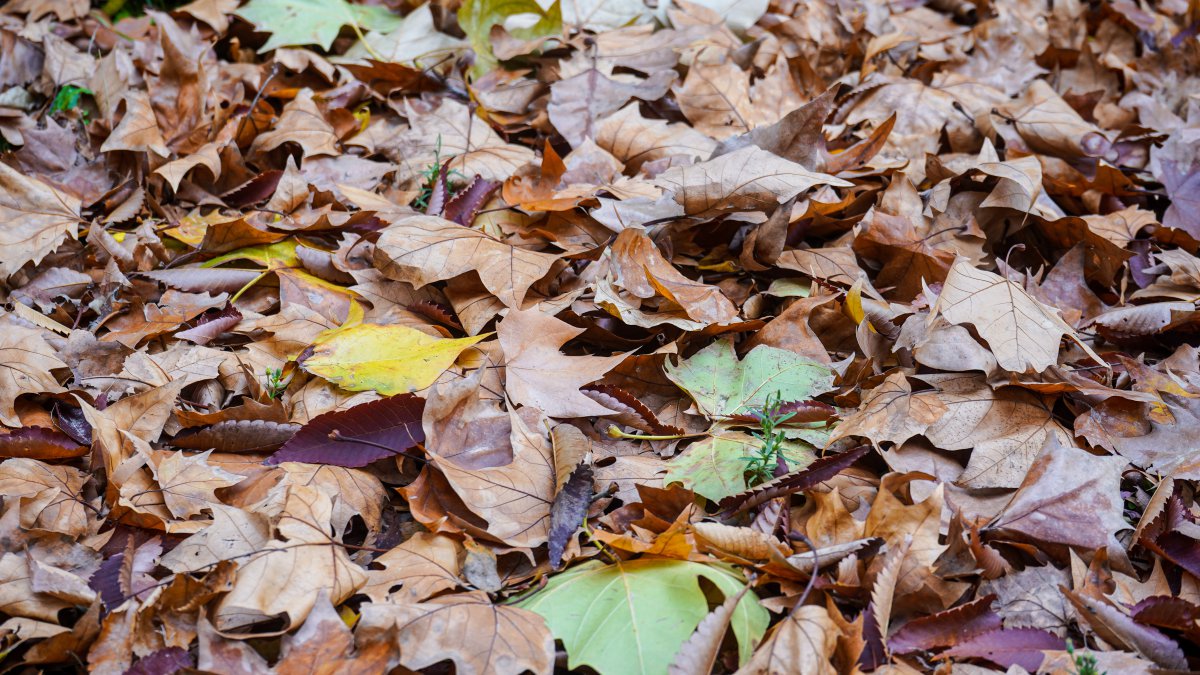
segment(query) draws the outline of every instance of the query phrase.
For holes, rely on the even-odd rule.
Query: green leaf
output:
[[[237,261],[251,261],[269,269],[277,269],[289,267],[300,267],[300,261],[296,253],[297,243],[293,240],[289,239],[277,243],[251,246],[238,249],[212,259],[201,265],[202,268],[212,268],[228,262]]]
[[[586,664],[602,675],[657,675],[666,673],[673,657],[708,612],[708,603],[699,585],[699,576],[708,579],[727,597],[736,594],[746,585],[742,579],[722,566],[711,566],[689,561],[646,558],[607,565],[594,560],[552,577],[544,589],[516,604],[543,616],[555,637],[563,642],[569,657],[570,670]],[[747,593],[738,605],[732,620],[741,662],[745,662],[767,627],[769,616],[752,591]]]
[[[257,31],[271,33],[270,39],[259,51],[264,52],[287,46],[316,45],[327,51],[344,25],[354,26],[361,35],[368,30],[390,32],[403,24],[403,19],[381,6],[350,5],[346,0],[252,0],[234,13],[255,25]]]
[[[675,482],[716,503],[726,497],[743,492],[749,487],[745,479],[746,457],[755,455],[761,445],[760,441],[745,433],[719,428],[708,437],[691,445],[682,453],[668,462],[668,470],[664,477],[664,486]],[[804,444],[786,442],[783,447],[784,458],[792,469],[800,468],[810,463],[814,458],[811,448]]]
[[[722,340],[712,344],[676,366],[667,363],[666,372],[668,377],[691,396],[702,413],[712,418],[746,412],[763,407],[768,395],[778,392],[781,401],[807,400],[831,389],[833,374],[827,366],[789,351],[763,345],[751,350],[743,361],[738,361],[731,340]]]
[[[562,34],[562,16],[560,4],[556,1],[546,10],[534,0],[465,0],[458,12],[459,25],[466,34],[476,55],[473,71],[475,77],[481,77],[500,64],[493,52],[490,39],[490,31],[494,25],[503,24],[512,17],[519,15],[530,15],[538,20],[529,27],[509,30],[510,34],[520,40],[527,41]]]

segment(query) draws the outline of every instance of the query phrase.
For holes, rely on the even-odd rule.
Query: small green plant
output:
[[[1107,675],[1107,672],[1102,672],[1098,669],[1097,660],[1094,654],[1087,650],[1077,654],[1071,640],[1067,640],[1066,648],[1069,656],[1073,659],[1075,671],[1075,675]]]
[[[82,123],[86,125],[88,121],[88,111],[79,107],[81,95],[93,96],[93,92],[89,89],[69,84],[60,88],[51,105],[48,114],[52,115],[72,110],[78,110]]]
[[[265,371],[266,379],[266,388],[268,396],[273,400],[281,398],[285,391],[288,384],[283,375],[283,370],[279,368],[271,368],[267,367]]]
[[[795,416],[795,412],[780,413],[783,404],[778,392],[768,395],[761,410],[753,413],[759,420],[759,430],[750,433],[761,443],[754,455],[741,457],[746,463],[746,472],[751,486],[771,480],[779,463],[786,438],[783,432],[777,429]]]
[[[412,205],[422,211],[426,211],[432,198],[435,187],[441,172],[443,162],[441,156],[441,147],[442,141],[440,133],[436,140],[434,161],[426,166],[421,173],[421,186],[419,194]],[[456,170],[452,169],[447,172],[447,184],[451,177],[465,180],[467,176]]]

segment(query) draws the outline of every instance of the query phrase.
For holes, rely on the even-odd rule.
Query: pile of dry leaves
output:
[[[1191,0],[864,0],[447,0],[361,4],[338,0],[8,0],[0,27],[0,671],[131,673],[545,673],[577,669],[602,673],[1160,673],[1200,666],[1200,161],[1200,4]]]

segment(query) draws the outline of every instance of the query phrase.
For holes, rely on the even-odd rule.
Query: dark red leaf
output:
[[[227,205],[234,208],[239,208],[267,200],[273,195],[283,174],[282,170],[272,169],[259,174],[247,182],[222,196],[222,198]]]
[[[176,333],[174,337],[192,342],[199,345],[205,345],[237,325],[242,319],[242,313],[230,304],[223,309],[207,311],[191,322],[191,327]]]
[[[589,385],[581,389],[581,392],[611,410],[617,411],[617,414],[608,416],[620,423],[644,432],[656,435],[680,435],[685,433],[684,429],[671,425],[663,424],[649,408],[631,393],[617,386],[601,384],[599,385]]]
[[[1179,631],[1194,643],[1200,643],[1200,607],[1182,598],[1167,596],[1154,596],[1137,603],[1131,610],[1131,618],[1142,624]]]
[[[593,489],[593,471],[588,463],[580,463],[571,474],[555,498],[550,510],[550,523],[548,547],[550,565],[555,569],[561,568],[562,557],[568,541],[578,530],[585,518],[591,500]]]
[[[908,622],[892,635],[887,644],[892,652],[900,654],[954,646],[971,636],[1002,628],[1001,617],[989,609],[996,595],[988,595],[960,606]]]
[[[195,665],[192,658],[187,650],[179,647],[171,647],[153,652],[141,658],[131,667],[125,671],[124,675],[172,675],[182,670],[191,668]]]
[[[803,424],[827,421],[836,416],[836,409],[832,406],[816,401],[809,400],[807,401],[793,401],[782,404],[778,409],[777,413],[781,415],[789,413],[793,415],[784,424]],[[758,424],[760,418],[757,414],[747,413],[742,413],[729,416],[730,421],[752,424]]]
[[[1017,665],[1031,672],[1036,672],[1044,657],[1041,650],[1064,650],[1066,645],[1063,639],[1049,632],[1032,628],[1020,628],[1006,629],[1002,628],[973,636],[944,652],[936,658],[981,658],[1006,668]]]
[[[264,420],[227,420],[194,432],[186,432],[175,437],[171,442],[176,447],[198,450],[215,450],[219,452],[234,452],[263,453],[275,450],[292,438],[301,429],[300,424],[280,423]]]
[[[470,227],[483,206],[502,185],[499,183],[484,179],[477,175],[468,185],[447,202],[444,210],[443,217],[464,226]]]
[[[29,458],[39,460],[52,460],[79,457],[88,453],[90,448],[77,442],[68,436],[55,430],[33,426],[0,433],[0,458]]]
[[[861,669],[868,672],[872,671],[888,661],[883,638],[880,633],[879,624],[875,612],[875,606],[873,602],[868,604],[862,615],[862,629],[864,644],[862,651],[859,657],[858,664]]]
[[[52,417],[58,429],[81,445],[87,445],[91,444],[92,428],[80,408],[66,405],[56,402],[52,412]]]
[[[421,422],[424,400],[412,394],[403,394],[356,406],[348,410],[326,413],[318,416],[305,425],[277,452],[267,459],[268,465],[291,461],[351,467],[361,467],[381,459],[405,452],[425,440]],[[340,439],[335,441],[330,434],[336,431]]]
[[[808,489],[829,479],[855,463],[869,452],[871,446],[863,445],[840,454],[824,457],[816,460],[803,469],[779,477],[774,480],[738,494],[725,498],[719,503],[723,516],[729,517],[738,512],[752,508],[772,499]]]

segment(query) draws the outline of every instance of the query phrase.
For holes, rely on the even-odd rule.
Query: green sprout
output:
[[[412,204],[421,211],[427,211],[435,186],[440,175],[443,162],[441,156],[442,139],[440,133],[436,140],[434,161],[427,165],[421,173],[421,188],[417,197]],[[447,179],[453,177],[464,181],[467,177],[457,170],[452,169],[447,172]]]
[[[753,413],[758,419],[760,427],[758,431],[751,432],[752,436],[759,440],[760,444],[754,455],[741,457],[746,463],[745,472],[748,476],[750,485],[756,485],[771,480],[782,456],[783,447],[786,437],[778,428],[795,416],[795,412],[780,413],[783,403],[778,392],[768,395],[761,410]]]
[[[1088,651],[1076,654],[1073,644],[1071,640],[1067,640],[1066,647],[1069,656],[1074,660],[1075,675],[1107,675],[1107,672],[1102,672],[1098,669],[1097,660],[1094,654]]]
[[[48,114],[52,115],[72,110],[78,110],[82,123],[86,125],[88,121],[88,111],[80,108],[80,100],[83,95],[93,96],[93,92],[88,89],[74,85],[68,84],[60,88],[51,105]]]
[[[266,388],[268,396],[273,400],[281,398],[286,390],[288,383],[285,379],[281,368],[272,368],[268,367],[265,371],[266,379]]]

